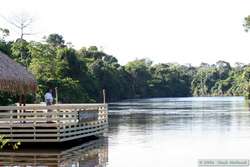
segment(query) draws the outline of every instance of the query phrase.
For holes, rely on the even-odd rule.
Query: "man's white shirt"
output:
[[[45,102],[51,102],[52,104],[53,101],[53,97],[51,93],[49,92],[47,92],[44,97],[45,97]]]

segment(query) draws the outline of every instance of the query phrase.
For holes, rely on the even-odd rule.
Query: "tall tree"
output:
[[[244,27],[246,32],[248,32],[250,28],[250,15],[248,15],[248,16],[244,18],[244,22],[243,27]]]
[[[34,20],[33,17],[26,13],[20,13],[18,14],[13,16],[9,18],[4,17],[2,16],[6,21],[17,29],[19,33],[20,37],[20,39],[24,40],[24,36],[30,35],[34,35],[29,31],[29,29],[31,26]]]
[[[61,35],[54,33],[55,34],[51,34],[47,37],[46,42],[51,45],[55,47],[64,47],[65,45],[64,44],[65,42],[62,35]]]

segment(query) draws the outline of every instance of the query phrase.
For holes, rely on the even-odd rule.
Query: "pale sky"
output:
[[[250,15],[250,0],[9,0],[0,2],[0,15],[7,17],[24,12],[28,13],[34,17],[35,21],[32,26],[32,32],[37,34],[28,38],[41,41],[43,36],[52,33],[58,33],[64,36],[64,40],[72,42],[76,49],[86,46],[95,45],[102,48],[107,53],[117,57],[120,63],[124,64],[136,58],[148,58],[157,63],[177,62],[182,64],[189,63],[196,65],[200,64],[201,62],[214,63],[219,60],[229,61],[231,63],[237,62],[250,63],[249,57],[250,53],[250,34],[245,33],[242,25],[245,16]],[[16,33],[13,27],[0,17],[0,27],[10,28],[11,34],[10,39],[16,38]]]

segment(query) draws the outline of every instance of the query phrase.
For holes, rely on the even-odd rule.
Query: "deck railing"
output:
[[[3,135],[12,142],[18,142],[16,141],[27,142],[61,142],[75,139],[93,135],[99,135],[105,132],[105,129],[107,129],[108,119],[108,111],[107,104],[61,104],[48,106],[31,104],[26,106],[0,106],[0,135]]]

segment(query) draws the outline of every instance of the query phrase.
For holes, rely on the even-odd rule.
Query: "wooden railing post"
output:
[[[61,137],[60,134],[60,111],[58,108],[56,111],[56,118],[57,128],[56,126],[57,130],[57,139],[59,142]]]
[[[34,116],[33,126],[34,136],[34,140],[36,140],[36,131],[37,117],[37,110],[33,109],[32,110],[34,115],[33,118]]]
[[[56,99],[55,100],[57,105],[58,103],[58,89],[59,88],[55,87],[55,91]]]
[[[13,110],[10,110],[10,136],[12,140],[13,138]]]
[[[103,102],[105,105],[106,101],[106,92],[104,88],[103,90]]]

